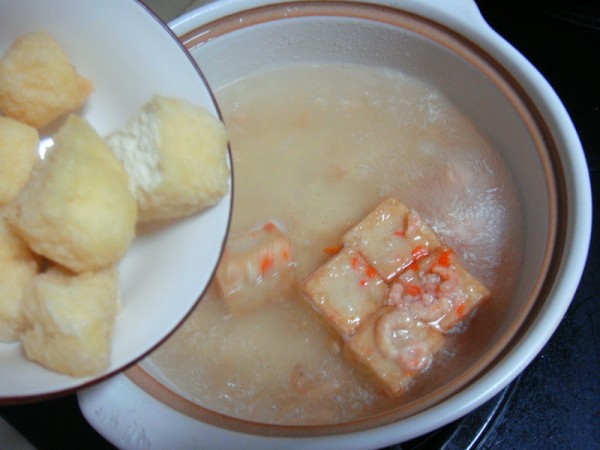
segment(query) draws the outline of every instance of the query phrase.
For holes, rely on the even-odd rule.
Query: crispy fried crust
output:
[[[228,189],[229,168],[227,164],[227,137],[224,125],[204,109],[179,99],[155,96],[124,129],[115,132],[107,138],[107,142],[127,170],[138,201],[140,220],[170,219],[189,215],[201,211],[214,204],[225,195]]]
[[[36,32],[18,38],[0,60],[0,108],[6,115],[37,128],[41,128],[63,115],[80,107],[93,89],[92,83],[78,74],[70,62],[65,52],[52,36],[44,32]]]
[[[0,330],[0,341],[12,341],[18,339],[24,328],[24,320],[21,306],[23,293],[27,284],[38,273],[38,264],[37,259],[24,242],[12,232],[5,222],[2,211],[0,211]]]
[[[87,122],[71,114],[55,138],[55,144],[47,156],[35,169],[26,186],[8,208],[8,219],[14,226],[17,232],[31,247],[33,251],[76,272],[92,271],[115,263],[123,256],[134,236],[137,217],[137,209],[134,197],[128,187],[127,175],[121,165],[104,142]]]
[[[119,282],[116,267],[111,267],[101,271],[75,275],[54,267],[42,274],[36,276],[26,289],[23,299],[23,310],[26,323],[26,329],[21,339],[26,356],[50,369],[76,377],[95,374],[107,368],[110,364],[111,338],[117,313],[119,309]]]
[[[37,158],[37,150],[39,139],[38,133],[36,129],[8,117],[0,116],[0,205],[6,204],[12,200],[24,186],[28,179]]]

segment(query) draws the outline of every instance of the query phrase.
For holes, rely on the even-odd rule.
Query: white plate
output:
[[[43,30],[53,35],[66,51],[77,70],[94,83],[94,91],[80,113],[102,136],[121,126],[145,103],[155,94],[182,98],[206,108],[218,118],[219,114],[205,80],[192,60],[168,27],[141,4],[133,0],[79,1],[59,0],[0,0],[0,54],[4,52],[18,35]],[[113,340],[112,363],[106,372],[93,377],[73,378],[55,373],[25,359],[18,343],[0,343],[0,402],[10,401],[75,389],[112,374],[142,357],[170,334],[191,310],[209,282],[222,252],[231,214],[231,196],[227,195],[219,204],[203,213],[176,222],[146,226],[140,232],[120,265],[122,292],[122,309],[117,319]]]

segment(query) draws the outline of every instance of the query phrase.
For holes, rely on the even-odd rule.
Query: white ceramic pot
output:
[[[306,428],[269,426],[214,415],[168,388],[169,383],[148,359],[128,373],[143,390],[121,377],[80,396],[85,415],[102,434],[114,436],[103,422],[89,413],[103,404],[120,411],[115,394],[143,400],[148,409],[127,415],[127,420],[144,425],[144,434],[153,445],[186,448],[236,446],[247,448],[376,448],[406,440],[438,428],[472,411],[506,386],[532,361],[553,333],[569,305],[577,287],[586,260],[591,228],[591,195],[585,159],[576,131],[560,100],[538,71],[521,55],[488,26],[471,0],[420,1],[296,2],[222,0],[186,14],[170,24],[200,66],[214,89],[267,66],[296,61],[356,63],[395,68],[434,85],[463,110],[499,151],[513,175],[523,204],[525,230],[522,267],[516,290],[498,317],[492,318],[494,331],[481,340],[481,345],[463,359],[463,370],[440,381],[440,385],[422,397],[379,417],[342,425]],[[161,436],[153,431],[158,422],[158,415],[169,418],[170,433]]]

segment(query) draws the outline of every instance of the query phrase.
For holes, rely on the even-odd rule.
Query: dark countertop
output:
[[[417,449],[509,448],[513,449],[552,448],[600,449],[600,279],[599,216],[595,213],[592,240],[588,261],[580,286],[571,306],[555,334],[537,357],[518,379],[493,399],[466,417],[434,433],[395,447]],[[578,0],[533,0],[524,5],[514,0],[478,0],[478,4],[489,23],[531,61],[549,81],[563,101],[577,128],[587,156],[594,197],[594,211],[599,210],[600,182],[600,4],[593,6]],[[75,394],[66,397],[22,405],[0,406],[0,415],[39,449],[107,449],[114,448],[91,428],[80,413]]]
[[[580,136],[588,162],[594,200],[593,231],[588,261],[578,290],[569,310],[551,340],[518,380],[510,402],[496,424],[482,441],[481,448],[564,448],[587,449],[600,448],[600,286],[600,228],[598,212],[600,208],[600,57],[600,3],[596,2],[595,7],[584,1],[534,0],[523,6],[517,1],[492,2],[487,0],[479,2],[482,12],[492,26],[527,57],[544,75],[555,89],[569,112]]]

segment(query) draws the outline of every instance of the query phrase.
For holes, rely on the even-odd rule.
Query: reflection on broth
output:
[[[400,73],[357,66],[289,65],[251,76],[219,89],[216,93],[230,134],[235,180],[232,234],[247,232],[271,220],[280,227],[292,250],[297,283],[264,303],[252,298],[252,311],[229,309],[215,282],[184,325],[151,356],[167,378],[192,400],[209,409],[235,417],[262,422],[299,425],[344,422],[385,410],[434,388],[438,371],[459,371],[461,350],[470,346],[469,335],[476,329],[479,337],[495,333],[492,317],[510,297],[517,275],[521,233],[520,206],[509,175],[496,153],[468,120],[436,90]],[[344,356],[344,339],[303,298],[300,283],[329,259],[345,233],[388,197],[394,197],[419,213],[427,227],[453,249],[463,266],[491,291],[491,296],[461,330],[446,336],[443,345],[428,368],[410,382],[408,391],[398,398],[390,398],[374,380]],[[237,293],[236,301],[244,301],[244,293]]]

